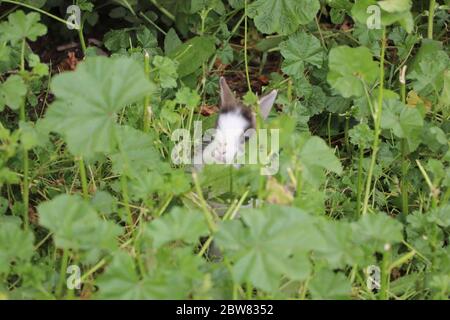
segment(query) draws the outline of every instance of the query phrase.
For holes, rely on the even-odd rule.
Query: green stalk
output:
[[[402,206],[402,212],[404,216],[408,215],[409,208],[408,199],[407,181],[406,178],[408,172],[407,153],[407,147],[406,142],[407,144],[406,138],[403,138],[401,142],[401,151],[402,155],[401,174],[402,175],[401,182]],[[401,71],[400,78],[401,93],[402,101],[405,105],[406,102],[406,82],[405,80],[406,66],[404,66]]]
[[[35,11],[45,15],[53,19],[66,25],[69,24],[67,21],[59,17],[31,5],[16,1],[6,0],[4,0],[1,2],[13,4],[27,8]]]
[[[429,8],[428,25],[428,39],[433,39],[433,22],[435,10],[436,5],[436,1],[434,0],[430,0]]]
[[[206,201],[205,200],[198,179],[197,173],[193,171],[192,175],[194,183],[195,188],[201,203],[202,211],[203,212],[209,228],[212,234],[213,233],[217,230],[217,227],[214,221],[214,218],[210,211],[208,210]]]
[[[351,160],[352,154],[352,149],[349,140],[349,128],[350,116],[348,115],[346,115],[345,122],[344,132],[344,136],[347,153],[350,157]]]
[[[80,43],[82,48],[83,56],[86,56],[86,53],[87,49],[83,32],[83,25],[82,23],[79,27],[78,32]]]
[[[22,39],[21,51],[20,62],[20,68],[21,72],[25,71],[25,56],[26,42],[26,38]]]
[[[56,290],[56,296],[57,298],[61,298],[62,296],[64,283],[66,278],[66,272],[69,259],[69,250],[64,248],[63,252],[63,256],[61,262],[60,272],[59,279]]]
[[[357,188],[357,215],[359,216],[361,213],[361,202],[363,187],[363,180],[362,167],[364,155],[364,149],[361,145],[360,147],[360,151],[358,163],[358,169]]]
[[[386,300],[388,299],[388,295],[390,280],[390,248],[383,253],[382,265],[381,276],[381,286],[380,290],[379,297],[382,300]]]
[[[125,205],[125,209],[127,214],[128,223],[131,231],[133,230],[133,222],[132,215],[129,203],[129,197],[128,193],[127,178],[126,176],[123,172],[120,178],[120,179],[123,201]]]
[[[363,207],[363,215],[367,214],[372,181],[373,171],[375,166],[380,140],[379,142],[381,120],[382,110],[383,97],[384,83],[384,64],[385,60],[386,38],[386,28],[383,26],[382,37],[381,52],[379,74],[380,79],[378,99],[378,104],[375,111],[374,116],[374,140],[372,148],[372,156],[366,183],[366,188]]]
[[[175,16],[162,6],[155,0],[150,0],[150,2],[158,8],[163,14],[167,16],[170,20],[175,21]]]
[[[244,3],[244,16],[245,14],[244,23],[244,60],[245,66],[246,78],[249,92],[250,91],[252,91],[250,79],[249,75],[248,60],[247,52],[248,48],[247,46],[248,34],[248,26],[247,7],[247,0],[245,0]]]
[[[88,200],[89,198],[88,187],[87,178],[84,160],[83,159],[81,156],[79,159],[79,165],[80,177],[82,188],[83,195],[84,199]]]
[[[23,200],[24,210],[23,214],[24,224],[24,229],[27,230],[29,226],[29,219],[28,215],[29,209],[29,179],[28,175],[29,171],[29,162],[28,151],[24,147],[23,152]],[[25,58],[24,60],[25,53],[26,41],[27,40],[23,39],[21,49],[21,59],[20,70],[22,74],[25,72]],[[25,110],[26,100],[25,96],[20,106],[20,121],[26,122],[26,114]]]
[[[150,106],[150,95],[146,95],[144,99],[143,112],[143,130],[144,132],[148,132],[150,127],[150,114],[149,110]],[[147,79],[149,79],[150,75],[150,57],[147,51],[146,51],[144,55],[144,69]]]
[[[330,112],[328,116],[327,127],[327,131],[329,147],[331,148],[332,147],[331,144],[331,123],[332,113]]]

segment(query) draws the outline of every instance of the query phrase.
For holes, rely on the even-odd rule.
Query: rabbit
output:
[[[196,169],[200,171],[205,163],[209,164],[213,163],[220,164],[234,164],[235,159],[243,153],[245,141],[249,139],[256,129],[256,114],[247,106],[237,99],[229,87],[224,77],[220,77],[220,108],[218,117],[215,128],[215,134],[213,140],[203,148],[203,152],[197,152],[195,158],[194,164]],[[277,90],[273,90],[259,100],[260,114],[264,121],[268,116],[277,96]]]
[[[247,106],[237,99],[229,87],[224,77],[220,77],[220,108],[218,118],[215,127],[215,134],[211,142],[204,147],[202,152],[197,152],[197,157],[195,160],[195,170],[200,171],[202,170],[204,163],[231,164],[238,166],[234,164],[234,160],[242,154],[244,150],[245,141],[249,139],[254,133],[256,128],[256,114]],[[266,120],[274,103],[277,96],[277,90],[272,90],[270,93],[259,99],[260,114],[263,120]],[[221,259],[222,255],[219,249],[213,240],[208,249],[207,255],[213,260]],[[209,201],[210,206],[214,209],[218,216],[223,216],[227,208],[222,204]],[[251,207],[251,204],[241,206],[240,208]],[[239,218],[239,213],[235,216]]]

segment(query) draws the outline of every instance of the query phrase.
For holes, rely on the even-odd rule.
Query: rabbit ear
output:
[[[221,108],[232,108],[236,106],[236,99],[233,93],[229,87],[224,77],[220,77],[220,90],[221,104]]]
[[[277,90],[273,90],[268,94],[261,98],[260,98],[259,102],[261,115],[263,119],[266,119],[268,116],[274,103],[277,96]]]

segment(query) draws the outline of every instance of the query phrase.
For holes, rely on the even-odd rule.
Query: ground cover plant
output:
[[[450,113],[449,0],[117,0],[113,1],[73,0],[2,1],[0,10],[0,299],[448,299],[450,292],[450,182],[449,121]],[[196,172],[191,165],[176,161],[178,149],[173,135],[180,127],[194,133],[196,120],[202,122],[203,130],[213,127],[219,113],[219,76],[224,76],[237,95],[258,113],[258,98],[276,88],[279,94],[267,121],[258,121],[257,128],[279,129],[278,171],[271,175],[261,175],[261,164],[240,166],[209,165]]]

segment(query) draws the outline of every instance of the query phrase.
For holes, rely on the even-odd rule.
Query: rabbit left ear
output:
[[[229,87],[224,77],[220,77],[220,88],[221,108],[234,108],[236,105],[236,100],[235,96]]]
[[[261,98],[260,98],[259,102],[261,115],[263,119],[267,119],[268,116],[274,103],[277,96],[277,90],[273,90],[268,94]]]

